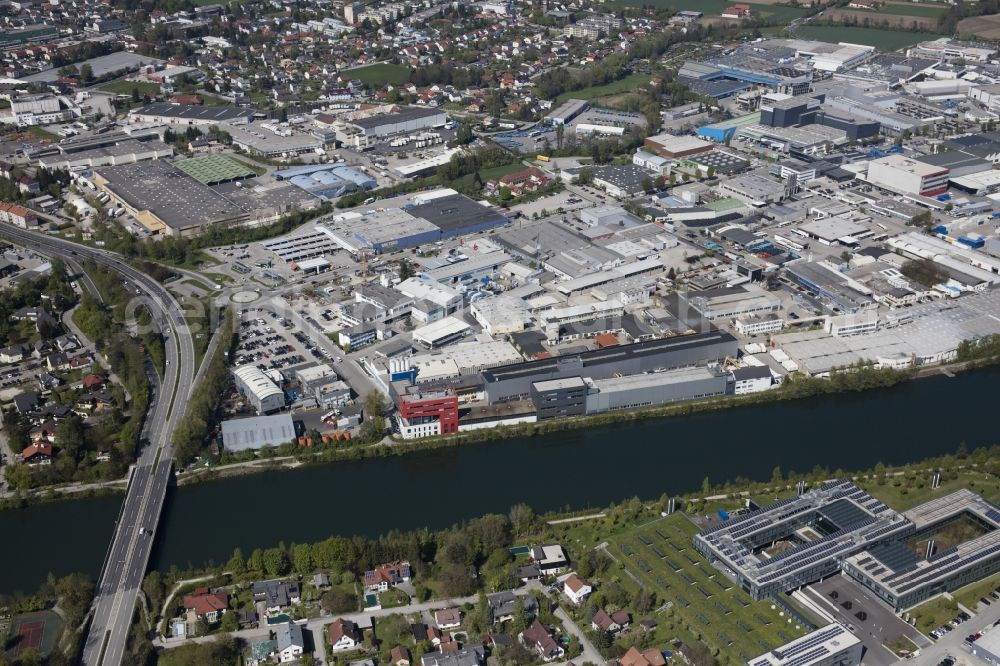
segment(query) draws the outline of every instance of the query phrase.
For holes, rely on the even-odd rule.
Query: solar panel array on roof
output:
[[[860,524],[871,516],[847,499],[842,499],[819,509],[818,513],[835,525],[840,529],[852,529],[853,526]]]

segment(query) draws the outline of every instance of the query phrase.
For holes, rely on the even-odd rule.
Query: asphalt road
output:
[[[129,485],[98,585],[93,608],[93,615],[82,658],[82,664],[116,666],[122,663],[135,603],[148,564],[154,536],[139,533],[141,527],[155,535],[172,469],[171,434],[184,414],[184,407],[191,392],[195,373],[193,341],[178,303],[164,287],[114,254],[6,225],[0,225],[0,236],[43,254],[62,258],[72,267],[86,258],[110,267],[125,277],[131,290],[139,289],[139,296],[150,310],[161,330],[169,333],[165,344],[167,364],[164,376],[145,422],[144,435],[148,440],[131,472]]]

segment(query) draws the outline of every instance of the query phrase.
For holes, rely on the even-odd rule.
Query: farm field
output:
[[[387,63],[382,63],[344,71],[344,74],[361,81],[370,87],[379,87],[389,84],[398,85],[406,82],[409,78],[409,69],[405,66]]]
[[[797,36],[804,39],[823,41],[834,43],[846,42],[873,46],[883,51],[893,51],[925,41],[929,41],[942,36],[937,34],[847,26],[816,26],[811,25],[800,27],[796,32]]]
[[[960,21],[957,27],[957,33],[962,34],[973,35],[990,40],[996,40],[1000,39],[1000,14],[987,15],[967,18]]]
[[[892,14],[896,15],[933,18],[938,18],[947,11],[947,7],[942,5],[906,3],[907,4],[886,4],[879,7],[875,13],[878,14]]]
[[[676,513],[667,517],[619,533],[609,541],[608,552],[623,564],[625,571],[662,599],[672,600],[674,614],[709,645],[719,649],[719,663],[738,664],[805,634],[810,628],[803,626],[768,601],[754,601],[721,572],[710,565],[693,547],[692,538],[698,529],[684,514]]]
[[[616,4],[627,6],[651,6],[657,8],[669,7],[677,11],[690,10],[703,12],[707,19],[717,15],[733,3],[724,0],[617,0]],[[773,5],[769,3],[761,3],[748,3],[756,16],[764,19],[771,18],[791,20],[805,14],[806,10],[794,7]]]

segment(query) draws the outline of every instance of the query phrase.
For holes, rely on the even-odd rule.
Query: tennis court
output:
[[[11,650],[12,656],[16,658],[29,648],[36,650],[42,656],[48,655],[54,647],[62,625],[61,619],[53,611],[41,611],[16,616],[12,619],[10,634],[13,644]]]

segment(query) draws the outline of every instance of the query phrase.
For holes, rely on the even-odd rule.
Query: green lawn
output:
[[[58,135],[38,126],[30,126],[24,129],[29,133],[41,139],[47,139],[57,141],[61,138]]]
[[[966,586],[954,592],[953,595],[957,601],[970,610],[976,611],[980,598],[985,597],[989,599],[991,603],[1000,603],[991,597],[990,593],[1000,586],[1000,572],[975,583]]]
[[[953,619],[960,611],[955,601],[943,596],[939,596],[909,611],[910,616],[915,620],[917,629],[925,634],[939,627]]]
[[[941,35],[926,33],[846,26],[802,26],[795,33],[800,38],[834,43],[845,42],[873,46],[882,51],[892,51],[907,47],[923,41],[938,39]]]
[[[160,91],[160,85],[156,83],[140,81],[117,80],[100,86],[100,90],[116,94],[125,95],[131,95],[133,89],[137,89],[140,96],[145,95],[157,95]]]
[[[965,487],[991,501],[1000,500],[1000,482],[994,477],[978,472],[963,472],[958,474],[956,479],[945,479],[937,489],[930,489],[930,471],[908,483],[903,476],[888,478],[882,486],[875,481],[859,480],[858,485],[866,490],[873,496],[881,500],[898,511],[904,511],[929,500],[943,496]]]
[[[609,540],[609,552],[623,563],[625,570],[637,578],[660,598],[672,601],[674,615],[694,633],[698,634],[710,647],[719,649],[719,663],[731,664],[744,663],[754,656],[790,641],[806,633],[807,628],[779,615],[780,609],[772,609],[771,601],[754,601],[696,552],[692,544],[692,538],[698,529],[684,514],[676,513],[665,518],[619,533]]]
[[[621,79],[604,85],[594,86],[561,94],[554,100],[557,104],[569,99],[592,100],[601,97],[608,96],[630,91],[643,84],[648,83],[651,77],[647,74],[635,73]]]
[[[341,74],[361,81],[369,87],[374,88],[380,88],[388,84],[398,85],[407,82],[410,75],[409,68],[401,65],[386,63],[372,65],[345,71]]]

